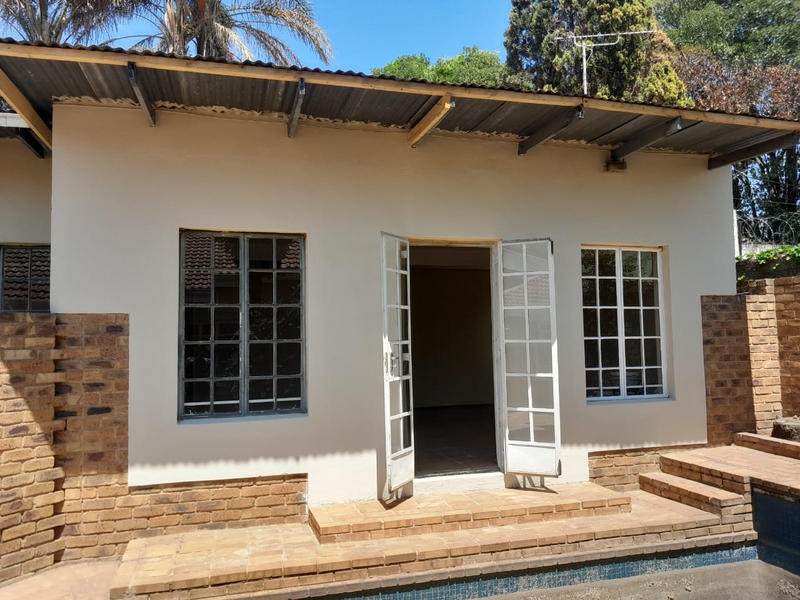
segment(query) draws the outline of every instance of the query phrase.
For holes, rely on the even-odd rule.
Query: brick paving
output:
[[[414,573],[516,559],[608,550],[618,551],[638,545],[677,542],[694,548],[697,544],[696,538],[736,535],[733,525],[723,525],[719,516],[639,491],[631,493],[631,512],[596,515],[570,516],[570,511],[557,512],[557,518],[496,526],[489,526],[364,541],[344,541],[321,544],[309,526],[291,524],[233,530],[198,532],[131,541],[111,590],[111,598],[130,597],[160,599],[190,597],[184,592],[200,588],[217,589],[216,596],[232,592],[228,587],[234,584],[249,592],[295,590],[342,581]],[[725,538],[728,542],[745,540],[752,532],[742,532],[738,538]]]
[[[738,446],[746,447],[764,452],[796,459],[800,459],[800,442],[795,442],[781,439],[773,438],[769,436],[749,433],[738,433],[734,435],[734,443]]]
[[[725,508],[746,505],[745,496],[666,473],[653,473],[640,475],[641,489],[648,492],[709,512],[722,515]]]
[[[723,446],[725,447],[705,448],[662,456],[662,469],[673,474],[694,479],[734,492],[741,493],[750,492],[750,486],[754,485],[782,493],[800,496],[800,462],[794,459],[740,446]]]
[[[0,586],[0,600],[108,600],[110,588],[118,567],[118,559],[63,564],[49,568],[37,574]]]
[[[547,491],[499,490],[447,495],[423,495],[390,504],[367,502],[312,509],[310,523],[287,523],[236,529],[191,531],[130,541],[120,563],[70,564],[0,587],[0,600],[31,598],[42,600],[91,600],[124,598],[134,600],[192,600],[196,598],[287,598],[360,592],[428,582],[606,560],[623,560],[637,556],[751,542],[757,538],[752,528],[751,490],[758,485],[789,495],[800,495],[800,460],[752,449],[756,445],[784,453],[795,451],[781,442],[736,436],[749,445],[700,449],[661,456],[664,473],[641,474],[642,490],[619,493],[589,483],[554,486]],[[333,529],[319,531],[320,521]],[[336,533],[335,528],[347,526],[347,532]],[[363,539],[340,536],[371,535]]]
[[[630,511],[630,496],[590,483],[556,485],[546,491],[540,490],[500,489],[464,494],[420,495],[388,503],[371,501],[315,507],[310,510],[309,520],[320,541],[326,543],[337,541],[353,541],[394,537],[406,535],[522,523],[560,517],[557,513],[569,512],[571,517],[618,513]]]

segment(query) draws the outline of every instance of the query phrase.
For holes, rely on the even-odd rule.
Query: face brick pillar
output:
[[[744,431],[767,433],[771,430],[772,421],[782,415],[782,396],[775,295],[771,282],[761,281],[753,285],[749,295],[729,296],[707,296],[702,298],[702,309],[706,387],[708,442],[712,445],[731,444],[733,433]]]
[[[800,416],[800,277],[789,277],[774,280],[775,292],[775,308],[777,319],[781,385],[782,391],[783,417]]]
[[[65,544],[60,537],[64,523],[64,516],[59,514],[64,498],[63,486],[64,470],[55,466],[54,434],[64,428],[64,423],[55,417],[55,386],[63,374],[55,372],[54,359],[61,356],[61,352],[55,349],[55,316],[47,314],[0,313],[0,582],[49,566],[60,556]]]
[[[128,316],[116,314],[70,314],[56,316],[57,347],[64,352],[64,359],[56,361],[56,369],[63,372],[63,380],[55,389],[56,415],[65,421],[65,428],[54,435],[58,464],[64,468],[66,477],[64,484],[65,548],[63,560],[118,555],[131,538],[131,531],[140,525],[133,520],[131,507],[118,507],[118,499],[127,496],[128,440]]]

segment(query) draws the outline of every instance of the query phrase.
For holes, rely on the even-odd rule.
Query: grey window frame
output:
[[[662,248],[655,246],[617,245],[592,245],[586,244],[581,246],[581,251],[615,251],[615,276],[585,276],[581,273],[581,292],[583,292],[583,281],[587,279],[613,279],[616,283],[617,336],[601,336],[599,318],[597,336],[588,336],[582,329],[582,338],[584,342],[588,340],[618,340],[618,368],[620,375],[620,394],[611,396],[588,396],[588,387],[584,380],[584,386],[587,402],[591,404],[607,402],[632,402],[652,400],[662,400],[670,398],[669,381],[669,363],[667,355],[667,345],[666,312],[664,282],[665,275]],[[643,373],[648,367],[644,364],[640,367],[629,367],[626,360],[624,343],[626,339],[624,312],[626,308],[634,308],[641,311],[643,306],[625,307],[623,296],[623,279],[652,279],[658,281],[658,290],[659,336],[645,336],[642,327],[640,336],[631,336],[637,339],[658,339],[661,363],[658,367],[661,371],[661,380],[662,394],[629,394],[626,379],[627,369],[642,369]],[[641,253],[646,251],[657,255],[657,276],[648,278],[627,276],[623,276],[621,256],[626,251]],[[614,370],[614,367],[604,368],[601,360],[599,367],[588,368],[584,362],[584,377],[587,371],[597,371],[601,380],[600,389],[604,387],[602,383],[602,371]],[[601,309],[599,302],[596,306],[585,306],[581,300],[581,323],[584,328],[584,309]],[[599,288],[596,292],[599,298]]]
[[[179,342],[178,353],[179,387],[178,421],[209,420],[250,417],[278,417],[284,415],[307,413],[306,338],[306,234],[246,232],[225,232],[209,230],[181,229],[179,237],[180,274],[179,287]],[[218,343],[232,344],[234,341],[220,341],[196,342],[211,345],[210,375],[206,378],[187,379],[185,375],[185,348],[187,344],[185,328],[185,308],[190,307],[209,307],[211,311],[210,325],[213,339],[214,308],[220,306],[213,301],[214,287],[213,273],[218,270],[213,266],[209,269],[212,273],[211,293],[212,297],[210,304],[190,303],[185,302],[185,237],[198,234],[210,236],[214,238],[234,238],[240,240],[239,291],[240,327],[239,341],[240,355],[239,377],[214,377],[214,346]],[[250,315],[249,276],[250,272],[263,272],[282,273],[300,272],[300,305],[277,303],[276,293],[277,277],[273,277],[273,331],[272,376],[255,376],[251,379],[270,379],[273,383],[273,409],[261,411],[250,410],[248,397],[250,377],[249,370],[249,319]],[[185,382],[190,381],[209,381],[212,389],[215,381],[239,381],[239,412],[213,413],[213,396],[210,400],[209,414],[185,414]],[[301,354],[299,375],[277,376],[277,308],[289,306],[299,306],[301,312],[299,341]],[[250,239],[270,239],[274,241],[285,239],[300,241],[300,270],[272,268],[268,269],[249,269],[249,243]],[[277,380],[299,379],[301,388],[300,407],[280,410],[277,395]],[[277,255],[273,251],[273,260],[277,260]]]
[[[5,312],[25,312],[50,313],[50,300],[51,246],[44,244],[27,245],[25,244],[0,244],[0,311]],[[5,266],[6,252],[9,250],[27,250],[32,253],[35,250],[48,250],[48,262],[47,277],[32,277],[31,273],[32,265],[32,261],[29,257],[28,275],[25,279],[28,283],[28,292],[27,305],[25,309],[7,308],[4,303],[5,275]],[[42,281],[47,279],[48,291],[48,305],[47,309],[31,309],[31,286],[36,281]],[[14,280],[23,280],[23,278],[10,278]]]

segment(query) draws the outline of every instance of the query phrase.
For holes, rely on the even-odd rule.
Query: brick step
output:
[[[320,542],[325,543],[379,539],[417,534],[509,525],[556,519],[615,514],[630,511],[630,496],[590,483],[556,485],[544,490],[505,489],[457,494],[441,494],[419,495],[389,503],[372,501],[314,507],[309,510],[309,521]]]
[[[800,442],[779,439],[764,435],[749,433],[738,433],[734,435],[734,444],[743,447],[776,455],[800,460]]]
[[[737,473],[731,473],[725,466],[687,452],[672,454],[665,454],[660,457],[660,464],[662,472],[711,486],[734,493],[743,495],[747,494],[748,501],[751,490],[749,478]]]
[[[407,575],[417,582],[432,580],[444,571],[444,579],[462,569],[474,569],[488,573],[504,572],[512,561],[524,562],[526,569],[535,564],[568,564],[580,555],[586,560],[601,560],[634,555],[668,551],[735,543],[755,539],[755,533],[744,526],[721,524],[721,517],[641,491],[631,492],[631,512],[480,528],[362,541],[340,541],[321,545],[308,525],[292,524],[225,530],[213,530],[139,539],[129,543],[111,589],[111,598],[130,598],[156,600],[179,597],[221,597],[227,594],[287,594],[303,597],[354,590],[387,577],[386,587],[393,587]]]
[[[639,474],[640,488],[644,491],[708,512],[719,515],[745,514],[749,512],[749,507],[742,495],[666,473]]]
[[[795,497],[800,497],[800,461],[793,459],[739,446],[726,446],[711,448],[703,448],[689,451],[664,454],[660,457],[661,470],[666,473],[686,478],[742,495],[749,504],[751,500],[751,491],[753,486]]]

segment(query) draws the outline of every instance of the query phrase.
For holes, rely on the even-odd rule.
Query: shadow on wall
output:
[[[294,475],[134,488],[128,488],[128,315],[59,315],[28,313],[0,313],[0,448],[3,452],[0,467],[0,539],[3,548],[0,582],[32,572],[62,560],[120,555],[131,538],[208,528],[306,521],[306,477]]]

